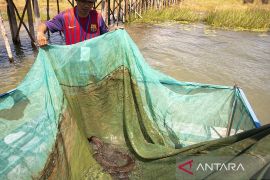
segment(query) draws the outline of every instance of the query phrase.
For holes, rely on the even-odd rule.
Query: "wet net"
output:
[[[243,94],[242,90],[236,87],[232,87],[182,82],[176,80],[150,67],[146,62],[136,46],[125,30],[118,30],[98,37],[91,40],[68,46],[50,45],[40,50],[37,59],[21,84],[15,89],[0,96],[0,179],[176,179],[178,172],[177,163],[186,161],[191,155],[196,155],[198,161],[208,155],[229,157],[224,162],[232,162],[240,159],[247,163],[245,172],[240,171],[233,173],[229,173],[232,179],[250,177],[264,177],[269,174],[270,150],[270,127],[266,125],[260,127]],[[196,179],[207,178],[211,179],[228,172],[212,171],[191,176]]]

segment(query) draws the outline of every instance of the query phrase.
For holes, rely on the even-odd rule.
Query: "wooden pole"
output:
[[[47,21],[50,20],[49,11],[49,7],[50,9],[49,4],[49,0],[47,0]],[[50,35],[49,31],[47,31],[48,37],[50,37]]]
[[[119,5],[118,3],[119,8],[118,9],[117,22],[117,26],[118,26],[120,18],[121,4],[121,0],[119,0]]]
[[[108,6],[107,4],[108,9],[107,10],[108,24],[108,25],[112,24],[110,22],[110,14],[111,10],[110,6],[111,8],[110,4],[110,0],[108,0]],[[114,16],[111,17],[114,18]]]
[[[19,37],[19,33],[21,26],[24,22],[23,21],[25,15],[26,9],[27,11],[27,7],[28,5],[30,0],[26,0],[26,2],[25,6],[23,10],[22,16],[21,16],[18,29],[16,33],[16,38],[18,38]],[[14,6],[14,3],[13,4]]]
[[[35,24],[36,30],[37,28],[40,23],[40,15],[38,3],[38,0],[32,0],[32,3],[34,11],[35,20]]]
[[[12,4],[16,13],[18,18],[19,18],[20,22],[20,26],[22,24],[27,32],[29,36],[33,43],[34,41],[35,43],[35,38],[34,40],[30,33],[27,27],[23,21],[23,15],[21,18],[20,15],[14,3],[13,2],[12,0],[11,2]],[[17,35],[18,30],[16,33]],[[21,27],[17,28],[20,29],[20,28]]]
[[[105,17],[105,12],[106,14],[105,9],[105,0],[101,0],[101,11],[102,17],[103,17],[105,22],[106,22]]]
[[[110,15],[109,17],[107,11],[108,13],[108,0],[105,0],[104,14],[104,19],[106,20],[104,20],[107,26],[108,26],[108,18],[110,18]]]
[[[60,13],[59,0],[57,0],[57,9],[58,15]]]
[[[0,26],[2,34],[3,40],[4,38],[5,45],[8,55],[9,60],[10,62],[14,62],[14,61],[11,50],[10,45],[8,41],[7,35],[6,32],[4,25],[2,15],[0,11]]]
[[[17,44],[21,42],[20,41],[19,37],[16,37],[16,34],[18,30],[18,27],[15,14],[14,7],[12,1],[13,0],[7,0],[7,11],[9,22],[11,34],[13,42]]]
[[[123,19],[123,23],[127,22],[126,21],[127,15],[127,0],[124,0],[124,6]]]
[[[28,23],[30,33],[33,38],[34,40],[35,38],[35,32],[34,28],[33,19],[32,12],[31,1],[29,0],[28,4],[27,5],[27,9]],[[35,42],[31,42],[33,46],[35,46],[34,43]]]
[[[113,13],[112,11],[113,17],[113,23],[115,23],[115,18],[114,20],[115,14],[115,6],[116,0],[113,0]]]

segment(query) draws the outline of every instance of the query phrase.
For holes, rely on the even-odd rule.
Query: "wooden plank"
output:
[[[2,36],[4,40],[6,49],[8,54],[8,57],[10,62],[14,62],[14,61],[11,50],[10,45],[8,41],[8,39],[4,25],[3,20],[3,19],[0,11],[0,25]]]
[[[16,33],[18,29],[17,20],[16,22],[16,17],[14,9],[12,0],[6,0],[7,4],[7,11],[9,22],[10,28],[12,39],[14,43],[20,43],[20,41],[19,37],[16,37]]]

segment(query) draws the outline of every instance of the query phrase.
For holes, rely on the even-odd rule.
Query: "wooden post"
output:
[[[38,3],[38,0],[32,0],[32,3],[34,11],[35,20],[35,24],[36,30],[37,28],[40,23],[40,15]]]
[[[50,9],[49,4],[49,0],[47,0],[47,21],[50,20],[49,11],[49,7]],[[49,31],[47,31],[48,37],[50,37],[50,35]]]
[[[59,0],[57,0],[57,9],[58,15],[60,13]]]
[[[109,17],[107,11],[108,13],[108,0],[105,0],[104,14],[104,17],[106,25],[108,26],[108,18],[110,18],[110,15]]]
[[[142,0],[139,0],[139,14],[142,15]]]
[[[105,9],[105,0],[101,0],[101,14],[104,19],[105,23],[106,22],[105,17],[105,12],[106,14]]]
[[[8,41],[7,35],[5,29],[2,16],[1,11],[0,14],[0,26],[2,34],[5,44],[6,49],[8,54],[8,57],[10,62],[14,62],[14,61],[11,50],[10,45]]]
[[[122,20],[124,24],[126,20],[126,0],[123,0],[123,9],[122,13],[123,15]]]
[[[18,29],[16,33],[16,38],[20,37],[19,36],[19,32],[21,27],[21,25],[25,24],[24,23],[23,19],[24,20],[25,13],[27,9],[27,5],[28,5],[30,0],[26,0],[26,2],[25,6],[23,10],[22,16],[21,16]],[[13,4],[14,6],[14,3]],[[18,15],[19,17],[19,14]]]
[[[115,14],[115,4],[116,0],[113,0],[113,12],[112,10],[113,18],[113,23],[115,23],[115,18],[114,20]]]
[[[134,6],[135,12],[135,18],[137,18],[137,0],[135,0],[135,8]]]
[[[119,0],[118,8],[119,6],[118,10],[117,21],[117,26],[118,26],[120,18],[121,6],[121,0]]]
[[[108,25],[112,24],[110,22],[110,16],[111,10],[110,6],[111,8],[110,4],[110,0],[108,0],[108,6],[107,4],[108,9],[107,10],[108,24]],[[111,17],[114,18],[114,16]]]
[[[30,33],[34,40],[35,38],[35,33],[33,21],[32,12],[31,1],[29,0],[28,4],[27,5],[27,11],[28,21],[29,29]],[[33,46],[34,44],[34,42],[30,42],[32,43]]]
[[[14,7],[12,1],[13,0],[7,0],[7,12],[9,21],[10,29],[12,37],[13,42],[17,44],[21,42],[20,41],[19,37],[16,37],[16,34],[18,30],[18,27],[15,14]]]

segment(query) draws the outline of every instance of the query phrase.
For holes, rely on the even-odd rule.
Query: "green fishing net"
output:
[[[67,46],[49,45],[39,50],[38,56],[31,69],[17,88],[0,96],[0,179],[133,179],[172,179],[179,178],[177,164],[196,154],[197,161],[207,156],[225,156],[232,157],[223,161],[232,162],[239,158],[247,162],[245,173],[241,172],[229,173],[231,179],[252,178],[263,178],[269,173],[270,127],[266,125],[259,128],[259,124],[244,95],[240,88],[178,81],[150,67],[146,62],[133,41],[125,30],[117,30],[87,41]],[[99,156],[89,141],[90,137],[96,137],[104,144],[103,151],[107,156]],[[193,174],[191,178],[196,179],[221,177],[225,178],[226,172],[217,171],[209,173]],[[110,161],[110,151],[114,151],[119,160],[127,158],[125,163]]]

